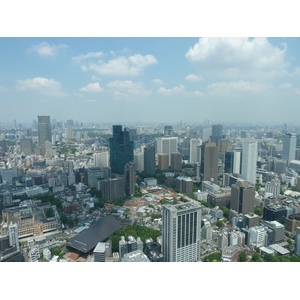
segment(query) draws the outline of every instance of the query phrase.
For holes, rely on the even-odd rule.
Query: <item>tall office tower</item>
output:
[[[203,127],[202,130],[202,140],[203,142],[207,142],[209,140],[212,133],[212,129],[209,127]]]
[[[182,169],[182,154],[180,153],[171,153],[171,170],[176,171],[181,171]]]
[[[157,154],[158,165],[158,169],[162,171],[165,171],[169,169],[169,155],[167,154]]]
[[[236,183],[231,186],[231,201],[230,208],[234,210],[239,213],[245,214],[252,213],[254,212],[255,198],[255,187],[251,184],[248,182],[244,180],[238,180]]]
[[[68,174],[70,175],[74,173],[74,165],[73,161],[68,161]]]
[[[102,168],[107,167],[109,166],[109,162],[108,153],[106,150],[106,152],[102,152],[96,153],[93,154],[94,162],[94,167],[98,167]]]
[[[193,164],[197,162],[199,162],[198,151],[198,146],[200,146],[202,141],[200,140],[202,139],[191,139],[190,142],[190,155],[189,162]]]
[[[176,137],[167,137],[163,138],[157,138],[157,142],[156,147],[157,147],[156,152],[158,154],[168,154],[169,156],[169,167],[170,165],[171,153],[177,153],[178,151],[178,138]]]
[[[122,130],[122,125],[113,125],[113,137],[109,139],[110,147],[110,163],[112,172],[119,174],[124,174],[124,168],[127,163],[134,160],[134,148],[133,141],[130,142],[129,133],[126,129]]]
[[[45,142],[41,148],[41,152],[44,153],[42,152],[44,148],[45,150],[44,155],[45,155],[50,158],[53,156],[52,143],[48,141],[45,141]]]
[[[122,178],[113,178],[111,179],[103,180],[101,181],[101,185],[102,197],[107,200],[111,201],[115,201],[124,197],[125,196],[124,189],[124,179]]]
[[[300,255],[300,234],[296,234],[295,239],[295,253],[298,255]]]
[[[225,162],[224,173],[233,174],[240,174],[241,172],[241,168],[242,150],[240,149],[230,149],[232,150],[228,150],[225,154]]]
[[[185,133],[186,138],[192,139],[194,136],[194,130],[192,128],[188,127],[186,129],[186,135]]]
[[[14,225],[11,221],[9,225],[9,226],[8,230],[9,228],[9,236],[10,246],[16,246],[18,250],[19,248],[19,244],[18,231],[18,227],[17,223],[14,223]]]
[[[249,182],[253,184],[256,184],[256,175],[257,155],[257,142],[254,140],[248,139],[250,140],[244,140],[242,143],[242,168],[241,172],[242,178]]]
[[[194,262],[199,261],[200,257],[201,226],[201,207],[198,205],[188,201],[187,203],[174,205],[167,204],[163,205],[162,223],[162,251],[166,262]]]
[[[287,165],[287,167],[290,162],[290,161],[295,159],[296,152],[296,148],[297,138],[295,134],[290,133],[286,133],[284,137],[283,144],[283,153],[282,158],[286,160]]]
[[[173,126],[167,125],[165,126],[164,127],[164,135],[167,136],[172,136],[173,134]]]
[[[135,192],[136,176],[136,168],[134,162],[130,162],[125,165],[124,176],[125,174],[124,182],[125,180],[125,194],[128,196],[133,196],[134,192]]]
[[[2,152],[7,152],[8,148],[7,147],[7,143],[5,139],[2,139]]]
[[[124,129],[129,132],[129,140],[135,142],[133,141],[137,141],[138,137],[137,136],[137,129],[126,127]]]
[[[74,136],[73,135],[73,126],[71,125],[67,125],[67,140],[73,140]]]
[[[208,143],[205,145],[204,152],[204,160],[203,179],[205,181],[211,181],[212,178],[215,184],[219,183],[218,182],[218,156],[219,156],[218,152],[218,148],[215,143]]]
[[[30,138],[22,138],[24,139],[20,139],[20,142],[21,150],[26,156],[29,155],[33,154],[34,152],[32,139]]]
[[[139,172],[143,172],[144,170],[144,154],[139,152],[135,152],[134,155],[134,160],[136,167],[137,171]]]
[[[155,173],[155,146],[151,145],[147,145],[144,149],[144,170],[145,174],[152,175],[156,174]]]
[[[50,120],[50,116],[38,116],[38,133],[39,145],[42,146],[47,141],[52,142],[51,124]]]
[[[296,151],[295,158],[296,160],[300,160],[300,148],[298,147],[297,146]]]
[[[212,129],[211,142],[217,143],[215,144],[218,145],[219,145],[219,141],[223,138],[223,126],[221,125],[212,125]]]
[[[183,159],[186,160],[190,161],[190,139],[185,139],[180,143],[179,148],[179,150],[182,155],[183,155]]]
[[[221,139],[219,142],[219,151],[221,152],[225,152],[229,150],[230,148],[230,141],[226,139]]]

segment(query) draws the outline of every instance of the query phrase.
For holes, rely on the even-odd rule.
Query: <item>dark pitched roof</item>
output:
[[[113,234],[118,230],[123,228],[129,224],[124,224],[124,220],[120,219],[119,215],[109,215],[105,217],[98,220],[89,228],[83,231],[76,236],[72,238],[67,242],[67,246],[78,250],[81,252],[86,253],[93,249],[97,244],[98,242],[102,242],[106,240],[109,236]]]

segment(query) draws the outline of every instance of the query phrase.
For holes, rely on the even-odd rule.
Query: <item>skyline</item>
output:
[[[89,38],[1,38],[1,51],[0,92],[1,102],[6,112],[2,117],[2,122],[12,122],[13,118],[20,122],[31,122],[39,115],[48,115],[58,120],[74,119],[83,122],[97,122],[101,123],[114,122],[149,122],[174,123],[179,121],[201,123],[207,119],[212,122],[259,123],[297,123],[297,112],[299,108],[300,90],[300,59],[296,49],[300,42],[299,38],[148,38]],[[283,107],[292,108],[284,114]]]

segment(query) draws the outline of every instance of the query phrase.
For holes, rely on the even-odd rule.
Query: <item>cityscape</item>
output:
[[[294,38],[26,38],[1,38],[3,43],[0,77],[0,90],[2,113],[0,124],[0,262],[229,262],[300,262],[300,168],[299,73],[298,40]],[[15,60],[14,71],[9,64],[13,56]],[[171,56],[170,49],[176,49]]]

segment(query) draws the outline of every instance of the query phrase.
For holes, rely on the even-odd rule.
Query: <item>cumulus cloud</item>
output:
[[[124,81],[122,81],[118,80],[118,81],[109,82],[107,85],[108,88],[110,93],[112,93],[115,97],[119,99],[122,98],[132,99],[133,100],[143,98],[147,96],[152,92],[150,91],[145,89],[142,82],[133,82],[128,80]]]
[[[200,76],[194,74],[190,74],[186,76],[185,79],[189,81],[196,82],[203,80],[203,78],[204,77]]]
[[[103,91],[104,89],[100,86],[101,85],[97,82],[89,84],[87,86],[80,89],[80,91],[85,92],[94,92],[98,93]]]
[[[286,73],[287,64],[285,60],[286,46],[281,49],[269,43],[268,38],[256,38],[252,39],[248,38],[201,38],[194,46],[189,49],[185,55],[187,59],[201,74],[217,72],[218,75],[222,76],[241,77],[241,78],[263,76],[266,78],[270,78],[282,75]]]
[[[164,84],[162,80],[158,79],[153,79],[152,82],[157,85],[163,85]]]
[[[208,94],[213,95],[218,95],[222,96],[225,95],[225,96],[229,95],[233,96],[234,95],[249,94],[253,94],[260,93],[267,90],[267,86],[263,84],[255,82],[249,82],[241,80],[237,81],[227,82],[219,82],[213,83],[208,86],[207,87]]]
[[[100,61],[96,63],[90,63],[88,69],[95,71],[100,75],[119,76],[137,76],[141,74],[146,67],[157,63],[156,58],[152,55],[147,55],[143,56],[140,54],[136,54],[128,57],[122,56],[112,59],[105,63],[105,62]]]
[[[59,49],[67,48],[68,46],[65,44],[60,44],[56,45],[54,44],[50,45],[50,44],[46,42],[42,42],[42,43],[35,45],[31,48],[27,50],[30,52],[35,52],[42,57],[52,57],[58,55],[59,51]]]
[[[66,95],[62,90],[61,83],[56,81],[53,79],[49,79],[42,77],[35,77],[37,78],[22,80],[17,80],[17,88],[21,90],[34,90],[39,92],[45,95],[56,96],[66,96]]]
[[[81,54],[75,57],[72,57],[72,60],[78,63],[79,63],[84,60],[86,60],[92,58],[98,58],[104,55],[103,52],[89,52],[86,54]]]
[[[180,85],[178,86],[177,86],[171,89],[167,89],[163,87],[160,87],[158,91],[158,93],[165,95],[170,95],[183,94],[181,93],[185,92],[185,88],[184,85]]]

